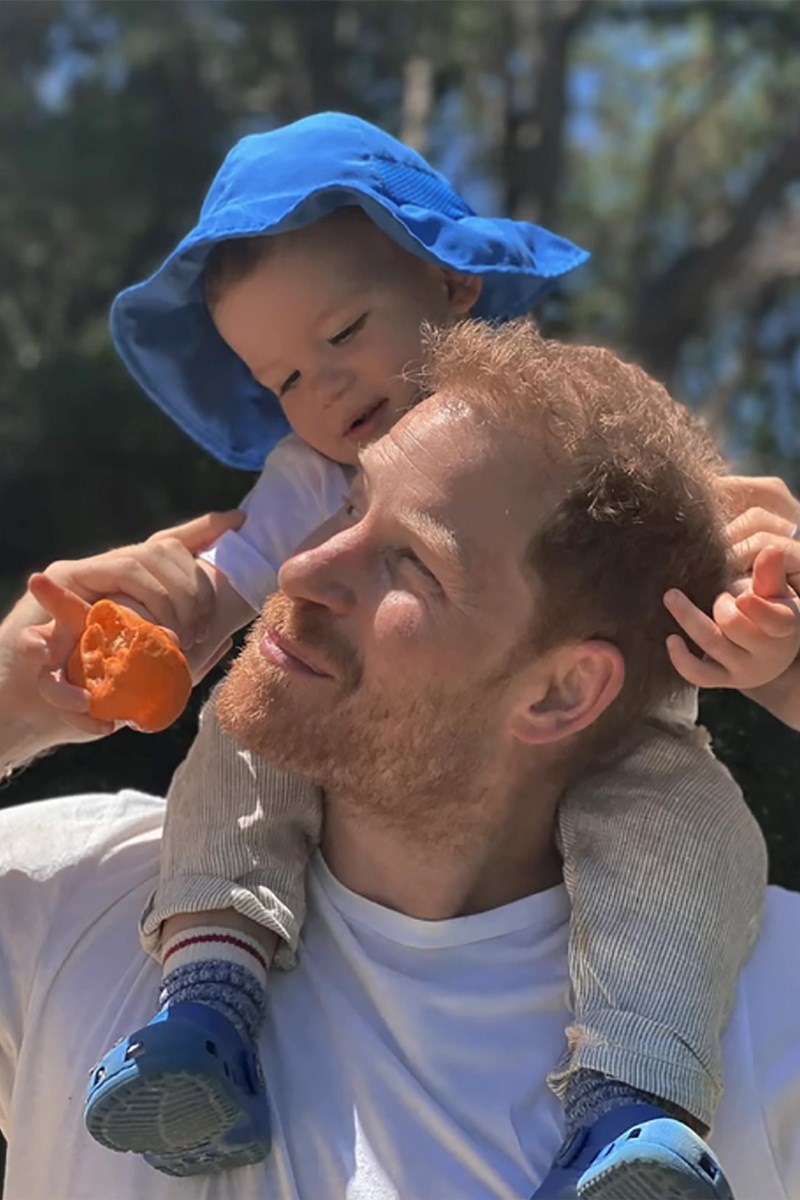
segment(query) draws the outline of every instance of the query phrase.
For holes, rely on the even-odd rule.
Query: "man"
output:
[[[668,583],[686,587],[706,605],[724,583],[723,545],[703,457],[680,421],[661,425],[664,471],[655,501],[614,565],[608,559],[621,542],[582,543],[585,497],[575,491],[572,452],[590,443],[591,411],[569,397],[569,355],[542,357],[538,411],[513,384],[513,369],[534,347],[527,335],[460,332],[440,364],[450,385],[409,415],[365,457],[364,476],[343,510],[281,573],[281,588],[221,692],[220,713],[244,744],[325,784],[327,803],[322,852],[311,867],[309,913],[298,970],[272,981],[263,1050],[274,1100],[275,1144],[267,1163],[202,1181],[158,1179],[138,1160],[110,1155],[89,1143],[80,1120],[85,1075],[96,1049],[146,1016],[158,972],[139,955],[134,925],[155,876],[161,805],[134,794],[45,804],[4,818],[0,1000],[0,1119],[10,1138],[8,1197],[260,1196],[371,1197],[529,1196],[562,1140],[559,1111],[544,1082],[560,1055],[566,1011],[568,905],[554,845],[556,805],[575,772],[620,749],[646,708],[675,686],[664,657],[660,597]],[[796,898],[775,891],[754,957],[745,973],[727,1038],[726,1081],[715,1141],[740,1200],[800,1195],[800,966],[788,947],[800,914]],[[598,469],[609,460],[607,502],[618,507],[625,474],[613,428],[606,445],[593,447]],[[678,491],[693,486],[680,558],[666,563]],[[634,600],[620,564],[653,555]],[[636,479],[637,443],[621,434]],[[606,625],[616,603],[619,630]]]

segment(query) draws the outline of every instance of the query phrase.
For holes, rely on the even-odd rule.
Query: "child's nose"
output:
[[[345,368],[336,368],[328,367],[319,371],[314,381],[314,387],[315,393],[326,407],[330,406],[346,396],[353,386],[353,373]]]

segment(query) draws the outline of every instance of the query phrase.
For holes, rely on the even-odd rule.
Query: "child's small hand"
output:
[[[184,652],[205,641],[214,613],[215,598],[209,576],[195,557],[228,530],[237,528],[244,519],[244,514],[236,510],[226,513],[213,513],[157,533],[142,543],[102,553],[86,559],[53,563],[43,574],[72,595],[90,604],[101,598],[117,599],[145,618],[174,632]]]
[[[664,599],[665,606],[684,631],[704,654],[702,659],[692,653],[681,635],[672,635],[667,640],[667,649],[674,667],[683,678],[696,686],[730,688],[747,691],[771,682],[783,674],[794,661],[800,650],[800,609],[797,592],[789,581],[800,568],[800,561],[795,564],[794,553],[800,560],[800,546],[788,539],[773,536],[772,540],[785,543],[753,550],[751,560],[744,568],[752,567],[752,575],[743,581],[735,593],[723,593],[715,602],[712,620],[678,590],[668,592]]]
[[[32,576],[27,593],[3,628],[7,629],[4,665],[9,687],[14,683],[14,718],[35,750],[67,742],[82,741],[107,735],[115,730],[112,724],[89,717],[89,694],[65,680],[64,668],[84,628],[85,617],[91,603],[113,591],[125,590],[124,602],[141,615],[176,633],[175,626],[186,627],[193,612],[196,626],[203,613],[203,602],[193,607],[193,594],[207,599],[205,574],[201,581],[193,555],[242,522],[242,512],[210,514],[153,536],[145,543],[80,560],[55,563],[43,573]],[[206,661],[194,678],[199,678],[226,650],[228,643],[211,653],[200,644],[188,657]],[[182,587],[175,585],[179,598],[165,594],[166,582],[172,578],[172,564],[186,571]]]
[[[29,594],[52,618],[49,622],[24,630],[19,641],[20,651],[39,662],[37,685],[40,700],[51,709],[56,710],[60,720],[81,735],[81,739],[104,736],[114,732],[113,722],[99,721],[88,715],[90,700],[88,691],[69,682],[66,677],[66,663],[82,634],[90,607],[88,603],[53,580],[45,573],[37,573],[29,579]]]

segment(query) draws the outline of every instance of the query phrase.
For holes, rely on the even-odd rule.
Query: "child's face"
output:
[[[426,321],[439,327],[467,314],[478,298],[481,280],[437,268],[400,249],[358,210],[347,209],[294,233],[276,237],[266,257],[246,277],[227,286],[211,312],[218,332],[260,383],[277,394],[291,427],[313,448],[339,462],[356,464],[360,447],[384,435],[414,398],[415,386],[402,378],[403,372],[422,365],[421,325]]]

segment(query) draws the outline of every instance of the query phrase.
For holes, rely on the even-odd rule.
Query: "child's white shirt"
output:
[[[239,506],[246,514],[246,520],[238,530],[227,532],[199,557],[215,566],[255,611],[260,611],[267,596],[277,588],[277,572],[282,564],[308,535],[340,508],[355,473],[354,469],[326,458],[293,433],[280,441],[271,452],[255,485]]]

